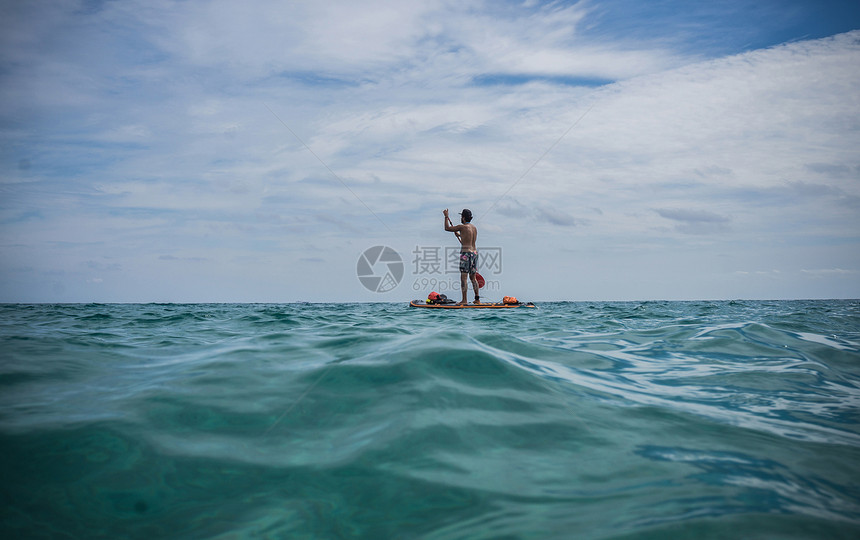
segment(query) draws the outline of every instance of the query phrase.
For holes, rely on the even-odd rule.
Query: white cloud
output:
[[[802,272],[815,277],[842,276],[855,275],[860,273],[860,271],[856,270],[848,270],[840,268],[832,268],[828,269],[815,269],[811,270],[807,269],[803,269]]]
[[[125,271],[173,263],[193,275],[205,260],[245,258],[286,265],[299,274],[310,264],[320,282],[331,281],[368,242],[411,244],[423,238],[447,239],[440,231],[442,207],[472,207],[487,241],[526,258],[538,254],[559,269],[575,264],[564,253],[587,251],[594,264],[581,279],[607,280],[601,266],[625,267],[625,258],[654,257],[653,262],[630,270],[647,294],[668,294],[659,281],[686,283],[691,295],[714,296],[685,262],[722,256],[711,265],[730,277],[735,268],[758,268],[765,246],[792,295],[788,276],[804,276],[798,261],[814,249],[824,268],[860,269],[860,262],[846,253],[857,247],[860,158],[859,32],[702,61],[663,42],[584,38],[597,4],[506,4],[491,2],[307,3],[155,2],[106,3],[97,13],[83,14],[47,3],[14,9],[27,12],[28,33],[17,30],[1,38],[7,71],[0,132],[10,157],[2,175],[0,250],[16,267],[46,268],[50,242],[65,241],[62,261],[72,266],[110,253]],[[541,285],[532,294],[569,298],[580,292]],[[271,108],[333,171],[337,179],[269,112]],[[614,298],[618,285],[608,282],[588,294]],[[567,84],[580,79],[618,80],[602,86]],[[525,288],[534,286],[524,277],[505,276]],[[279,287],[285,298],[310,295]],[[351,300],[348,287],[329,299]],[[206,290],[207,278],[200,277],[195,290]],[[137,280],[160,291],[157,280]],[[310,246],[321,252],[294,256]]]

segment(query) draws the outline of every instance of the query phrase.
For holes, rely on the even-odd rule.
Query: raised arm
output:
[[[448,209],[443,210],[444,218],[444,229],[449,232],[453,232],[459,241],[463,242],[460,237],[460,232],[463,228],[463,225],[454,226],[448,215]]]

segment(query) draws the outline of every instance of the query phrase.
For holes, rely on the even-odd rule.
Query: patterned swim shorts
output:
[[[460,256],[459,269],[461,273],[465,273],[474,274],[477,272],[477,268],[478,254],[474,252],[461,252]]]

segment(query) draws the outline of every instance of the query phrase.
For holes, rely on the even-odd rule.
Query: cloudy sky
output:
[[[404,301],[451,287],[459,277],[431,260],[457,244],[442,228],[442,209],[473,209],[481,246],[499,257],[484,273],[492,287],[484,298],[512,295],[532,300],[860,298],[860,5],[853,1],[747,0],[684,1],[584,0],[579,2],[436,0],[363,1],[32,0],[0,3],[0,302]],[[368,291],[356,275],[359,257],[372,246],[390,246],[402,257],[404,272],[398,287],[383,293]],[[389,264],[378,262],[372,270],[382,276]]]

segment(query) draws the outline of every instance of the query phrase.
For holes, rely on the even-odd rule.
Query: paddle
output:
[[[485,279],[481,274],[476,272],[475,276],[478,284],[479,289],[485,287]],[[452,227],[453,227],[453,223],[450,218],[446,214],[446,223]],[[458,231],[454,231],[455,236],[462,245],[462,240]]]

